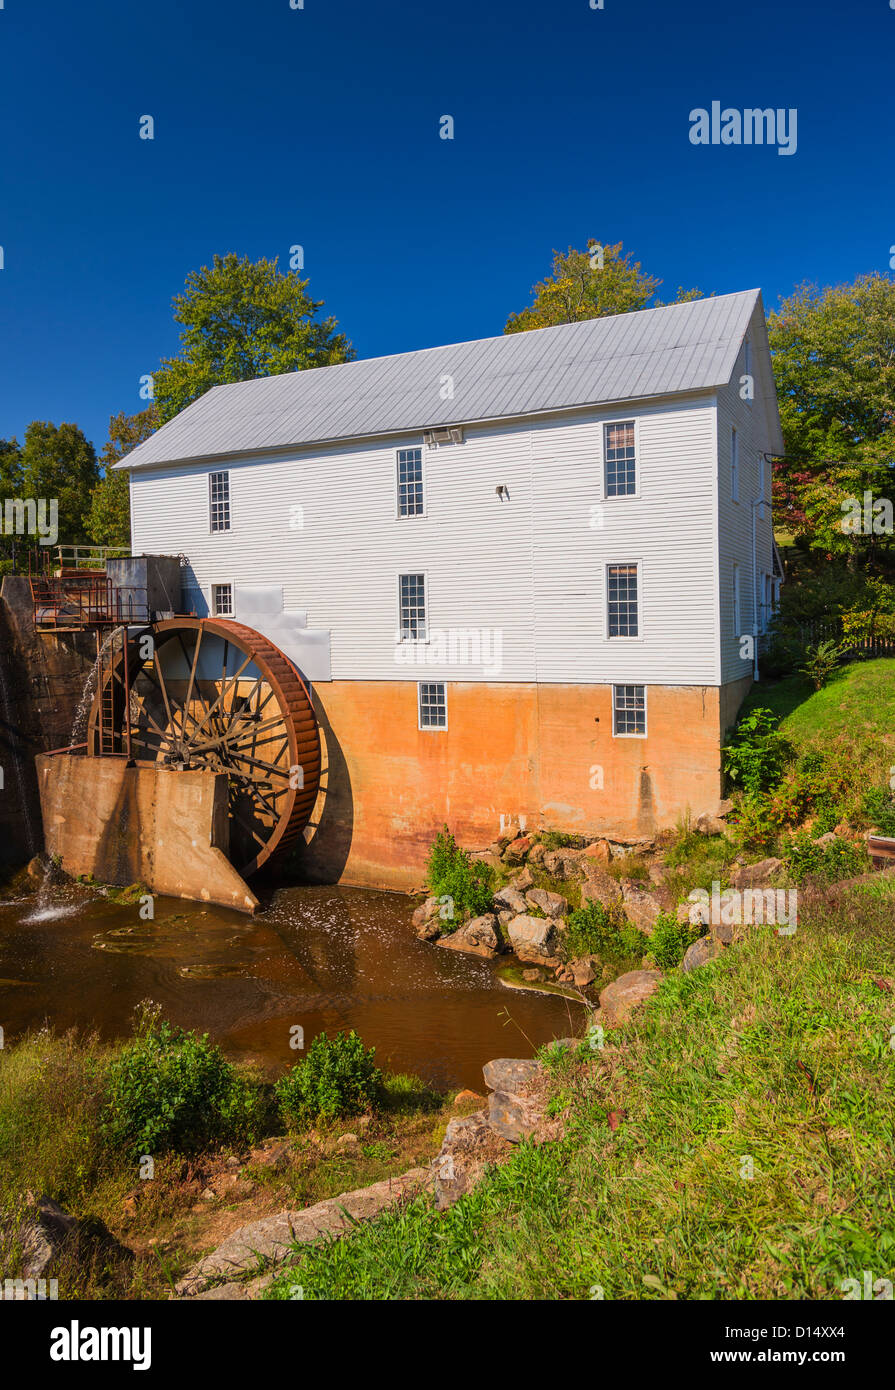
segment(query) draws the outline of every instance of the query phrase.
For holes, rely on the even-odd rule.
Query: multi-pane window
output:
[[[613,733],[617,736],[646,736],[646,698],[644,685],[614,685],[613,690]]]
[[[418,686],[419,697],[419,725],[420,729],[432,728],[444,730],[447,726],[446,685],[442,682],[420,682]]]
[[[426,608],[425,575],[420,573],[400,575],[399,601],[400,607],[399,623],[401,640],[426,640]]]
[[[738,502],[738,495],[739,489],[738,484],[739,480],[738,476],[739,468],[739,447],[737,430],[734,426],[731,431],[731,499]]]
[[[422,448],[406,448],[397,450],[398,516],[402,517],[422,515],[424,510]]]
[[[229,473],[225,471],[210,473],[209,479],[210,531],[215,532],[226,531],[230,530],[230,510]]]
[[[638,568],[636,564],[608,565],[607,582],[608,608],[608,637],[637,637],[639,632],[638,583]]]
[[[230,583],[212,585],[212,608],[214,616],[233,616],[232,587]]]
[[[609,424],[604,426],[605,478],[606,497],[632,495],[636,493],[635,425],[633,421]]]

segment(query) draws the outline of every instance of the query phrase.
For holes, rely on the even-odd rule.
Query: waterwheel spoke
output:
[[[197,733],[204,727],[210,717],[215,714],[227,692],[227,686],[225,685],[220,692],[205,717],[198,726]],[[237,681],[242,673],[253,660],[253,656],[249,654],[229,682],[231,686]]]

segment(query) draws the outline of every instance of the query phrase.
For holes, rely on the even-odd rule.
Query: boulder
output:
[[[585,847],[581,852],[581,858],[584,864],[594,862],[606,865],[611,858],[608,840],[596,840]]]
[[[34,1205],[33,1214],[27,1215],[17,1229],[17,1243],[21,1250],[21,1278],[26,1279],[42,1279],[50,1272],[57,1257],[64,1247],[67,1257],[78,1263],[90,1263],[99,1255],[104,1261],[133,1260],[133,1252],[121,1244],[98,1217],[80,1220],[69,1213],[47,1196],[40,1196]]]
[[[532,847],[528,856],[528,863],[538,866],[543,865],[544,860],[547,852],[545,846],[540,842],[536,842]]]
[[[540,908],[548,917],[556,919],[565,915],[569,909],[569,903],[563,896],[545,889],[533,888],[526,893],[525,897],[528,905]]]
[[[509,886],[522,893],[533,886],[534,880],[527,863],[520,871],[516,873],[510,882]]]
[[[602,990],[599,997],[602,1021],[609,1026],[615,1026],[628,1020],[635,1009],[655,993],[662,978],[662,971],[641,969],[625,973]]]
[[[694,828],[697,832],[708,836],[720,834],[724,832],[725,826],[722,819],[710,812],[704,812],[697,817]]]
[[[710,901],[688,901],[678,904],[676,911],[676,918],[679,923],[684,924],[689,923],[693,925],[699,924],[708,926],[710,922],[711,908]]]
[[[494,1091],[489,1096],[488,1118],[492,1131],[503,1138],[515,1142],[520,1142],[536,1131],[543,1116],[543,1104],[539,1101],[515,1092]]]
[[[783,868],[783,862],[776,858],[768,858],[752,865],[742,865],[733,870],[730,875],[733,886],[739,889],[750,887],[763,886]]]
[[[483,1074],[486,1085],[491,1090],[515,1093],[533,1078],[541,1069],[540,1065],[535,1059],[520,1059],[498,1058],[488,1062],[483,1068]]]
[[[493,901],[494,905],[498,910],[505,909],[510,910],[517,915],[526,911],[526,901],[522,892],[514,886],[507,885],[494,894]]]
[[[523,863],[531,846],[531,838],[524,836],[519,836],[508,844],[503,854],[504,861],[508,863]]]
[[[443,948],[474,954],[486,958],[493,958],[499,953],[500,941],[496,928],[496,920],[493,914],[486,914],[473,919],[457,928],[455,932],[439,938],[437,945]]]
[[[585,988],[594,981],[597,975],[590,957],[572,961],[570,967],[572,982],[579,988]]]
[[[412,923],[414,927],[418,929],[433,918],[437,916],[439,909],[439,900],[436,896],[431,896],[426,899],[424,903],[417,907],[412,916]]]
[[[704,936],[691,944],[684,955],[680,968],[687,973],[704,965],[721,954],[724,948],[720,942],[711,936]]]
[[[836,842],[838,838],[835,832],[830,831],[823,834],[813,841],[814,844],[822,846],[826,846]]]
[[[453,1119],[448,1123],[441,1149],[431,1166],[434,1183],[437,1210],[445,1210],[474,1187],[489,1162],[500,1155],[503,1147],[490,1125],[487,1111],[482,1110],[462,1118]]]
[[[589,863],[586,872],[586,876],[581,887],[581,903],[583,907],[592,902],[607,906],[615,902],[621,902],[623,895],[621,884],[598,865]]]
[[[538,919],[526,914],[519,914],[509,924],[507,930],[512,948],[519,959],[525,963],[540,964],[553,958],[555,954],[555,924],[549,919]]]
[[[662,906],[657,896],[637,882],[626,880],[622,886],[625,913],[633,924],[646,934],[651,934],[656,919],[662,910]]]

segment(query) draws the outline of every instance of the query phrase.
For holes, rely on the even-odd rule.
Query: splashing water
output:
[[[119,633],[126,631],[122,626],[111,629],[104,639],[92,668],[88,673],[80,699],[74,715],[69,746],[74,747],[85,740],[87,721],[97,687],[99,672],[105,657],[111,648]]]

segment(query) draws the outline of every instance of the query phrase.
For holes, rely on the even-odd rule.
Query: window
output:
[[[446,686],[444,682],[420,682],[418,686],[419,712],[419,729],[447,729]]]
[[[752,376],[752,347],[751,340],[747,337],[744,344],[744,366],[745,374]]]
[[[233,612],[232,595],[232,587],[230,583],[212,585],[212,611],[215,616],[232,616]]]
[[[638,568],[636,564],[608,565],[607,587],[608,601],[608,637],[637,637],[639,633],[638,592]]]
[[[398,516],[402,517],[422,515],[424,510],[422,448],[406,448],[397,450]]]
[[[735,565],[733,573],[733,593],[734,615],[734,634],[737,639],[741,634],[741,602],[740,579],[740,571],[739,566]]]
[[[414,640],[426,640],[426,607],[425,574],[401,574],[399,584],[399,602],[400,606],[399,623],[401,641]]]
[[[215,532],[230,531],[230,513],[229,472],[222,472],[212,472],[209,477],[210,531]]]
[[[614,685],[613,690],[613,736],[646,736],[646,698],[644,685]]]
[[[604,425],[605,485],[606,497],[630,495],[636,494],[635,426],[633,421]]]
[[[736,428],[734,426],[731,430],[731,449],[730,456],[731,478],[731,499],[738,502],[738,436]]]

